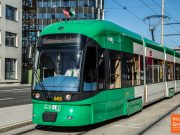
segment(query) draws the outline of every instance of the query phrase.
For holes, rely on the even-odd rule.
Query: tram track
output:
[[[171,109],[166,113],[160,117],[156,120],[154,121],[144,128],[139,132],[135,135],[143,135],[148,131],[150,130],[162,120],[168,116],[173,112],[180,107],[180,104],[177,105]]]

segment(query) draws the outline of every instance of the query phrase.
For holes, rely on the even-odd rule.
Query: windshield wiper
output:
[[[33,69],[33,72],[35,76],[38,80],[40,86],[45,96],[48,101],[51,101],[52,97],[52,93],[48,90],[46,89],[44,85],[40,80],[40,78],[37,72],[37,70]]]

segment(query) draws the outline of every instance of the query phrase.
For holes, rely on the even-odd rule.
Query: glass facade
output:
[[[52,23],[61,21],[66,20],[66,18],[63,13],[63,9],[74,7],[75,9],[76,14],[75,17],[71,18],[71,20],[90,19],[103,19],[103,12],[104,4],[104,0],[37,0],[37,29],[40,30],[41,30],[46,26]]]

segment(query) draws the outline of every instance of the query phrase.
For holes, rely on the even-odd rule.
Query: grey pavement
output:
[[[22,105],[18,106],[8,107],[0,108],[0,134],[2,131],[11,130],[7,128],[12,128],[18,126],[16,125],[22,126],[26,124],[30,124],[32,119],[31,117],[32,115],[32,104],[25,104],[27,105]]]

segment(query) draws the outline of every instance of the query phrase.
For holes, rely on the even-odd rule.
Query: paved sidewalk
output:
[[[16,106],[0,108],[0,133],[4,131],[6,131],[10,129],[15,128],[19,126],[24,126],[30,124],[31,124],[32,116],[32,104],[28,104],[24,105]]]

